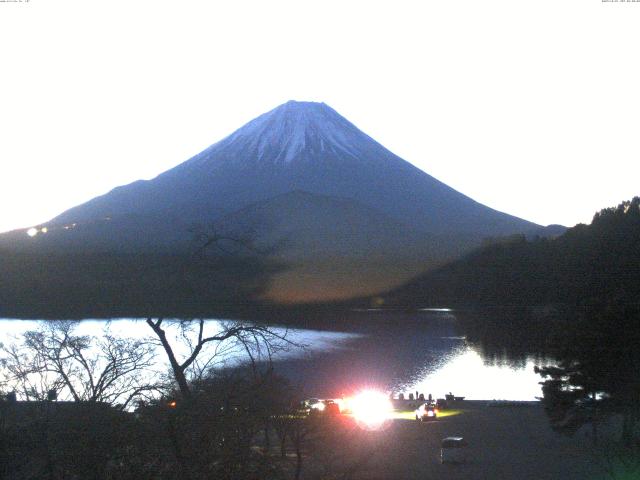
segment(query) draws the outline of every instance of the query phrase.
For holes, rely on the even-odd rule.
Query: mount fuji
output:
[[[85,249],[135,252],[180,250],[192,240],[192,225],[212,225],[219,231],[251,231],[260,245],[281,245],[275,255],[288,268],[273,278],[268,298],[284,301],[314,301],[369,294],[391,288],[478,245],[484,238],[531,232],[542,228],[534,223],[491,209],[454,190],[386,149],[324,103],[290,101],[260,116],[188,160],[151,180],[124,185],[71,209],[43,224],[49,233],[27,240],[34,245],[59,249]]]
[[[107,194],[67,211],[53,219],[53,223],[85,222],[102,218],[128,215],[143,216],[169,216],[191,221],[207,221],[248,205],[292,191],[304,191],[315,194],[349,198],[371,207],[404,223],[433,234],[458,233],[488,236],[504,235],[533,229],[537,225],[489,208],[463,195],[398,157],[361,131],[330,107],[322,103],[290,101],[260,116],[189,160],[149,181],[139,181],[113,190]]]

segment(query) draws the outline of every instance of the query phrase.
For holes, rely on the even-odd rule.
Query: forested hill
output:
[[[460,260],[420,277],[407,285],[388,294],[387,303],[405,306],[483,306],[563,304],[570,305],[585,305],[605,303],[636,304],[640,295],[640,196],[596,213],[590,225],[579,224],[555,239],[539,238],[529,241],[523,236],[514,236],[489,243]]]

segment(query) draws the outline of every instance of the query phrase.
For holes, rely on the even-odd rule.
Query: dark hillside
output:
[[[539,238],[530,241],[520,234],[490,243],[459,260],[428,274],[389,294],[389,303],[405,306],[476,306],[561,304],[584,305],[599,303],[637,303],[640,293],[640,197],[598,212],[590,225],[579,224],[555,239]]]

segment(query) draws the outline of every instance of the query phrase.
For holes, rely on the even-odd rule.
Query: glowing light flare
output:
[[[40,233],[45,234],[49,231],[47,227],[36,228],[38,227],[30,227],[26,232],[29,237],[34,237]]]
[[[337,398],[333,400],[338,406],[340,410],[341,413],[346,413],[349,409],[348,404],[348,400],[343,398]]]
[[[388,397],[383,393],[371,390],[366,390],[353,397],[349,402],[349,406],[358,425],[362,428],[368,430],[378,430],[383,428],[387,425],[393,414],[393,407]]]

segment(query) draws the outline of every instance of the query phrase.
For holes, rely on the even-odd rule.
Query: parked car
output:
[[[303,401],[303,407],[306,412],[310,415],[324,414],[325,415],[336,415],[341,413],[341,407],[335,400],[329,399],[322,400],[317,398],[313,398]]]
[[[435,405],[436,404],[430,403],[424,403],[418,407],[415,411],[415,416],[416,420],[422,421],[435,420],[438,414],[438,410]]]
[[[441,463],[465,463],[467,454],[466,450],[467,444],[466,440],[462,437],[447,437],[442,439],[441,444],[441,450],[440,457]]]

